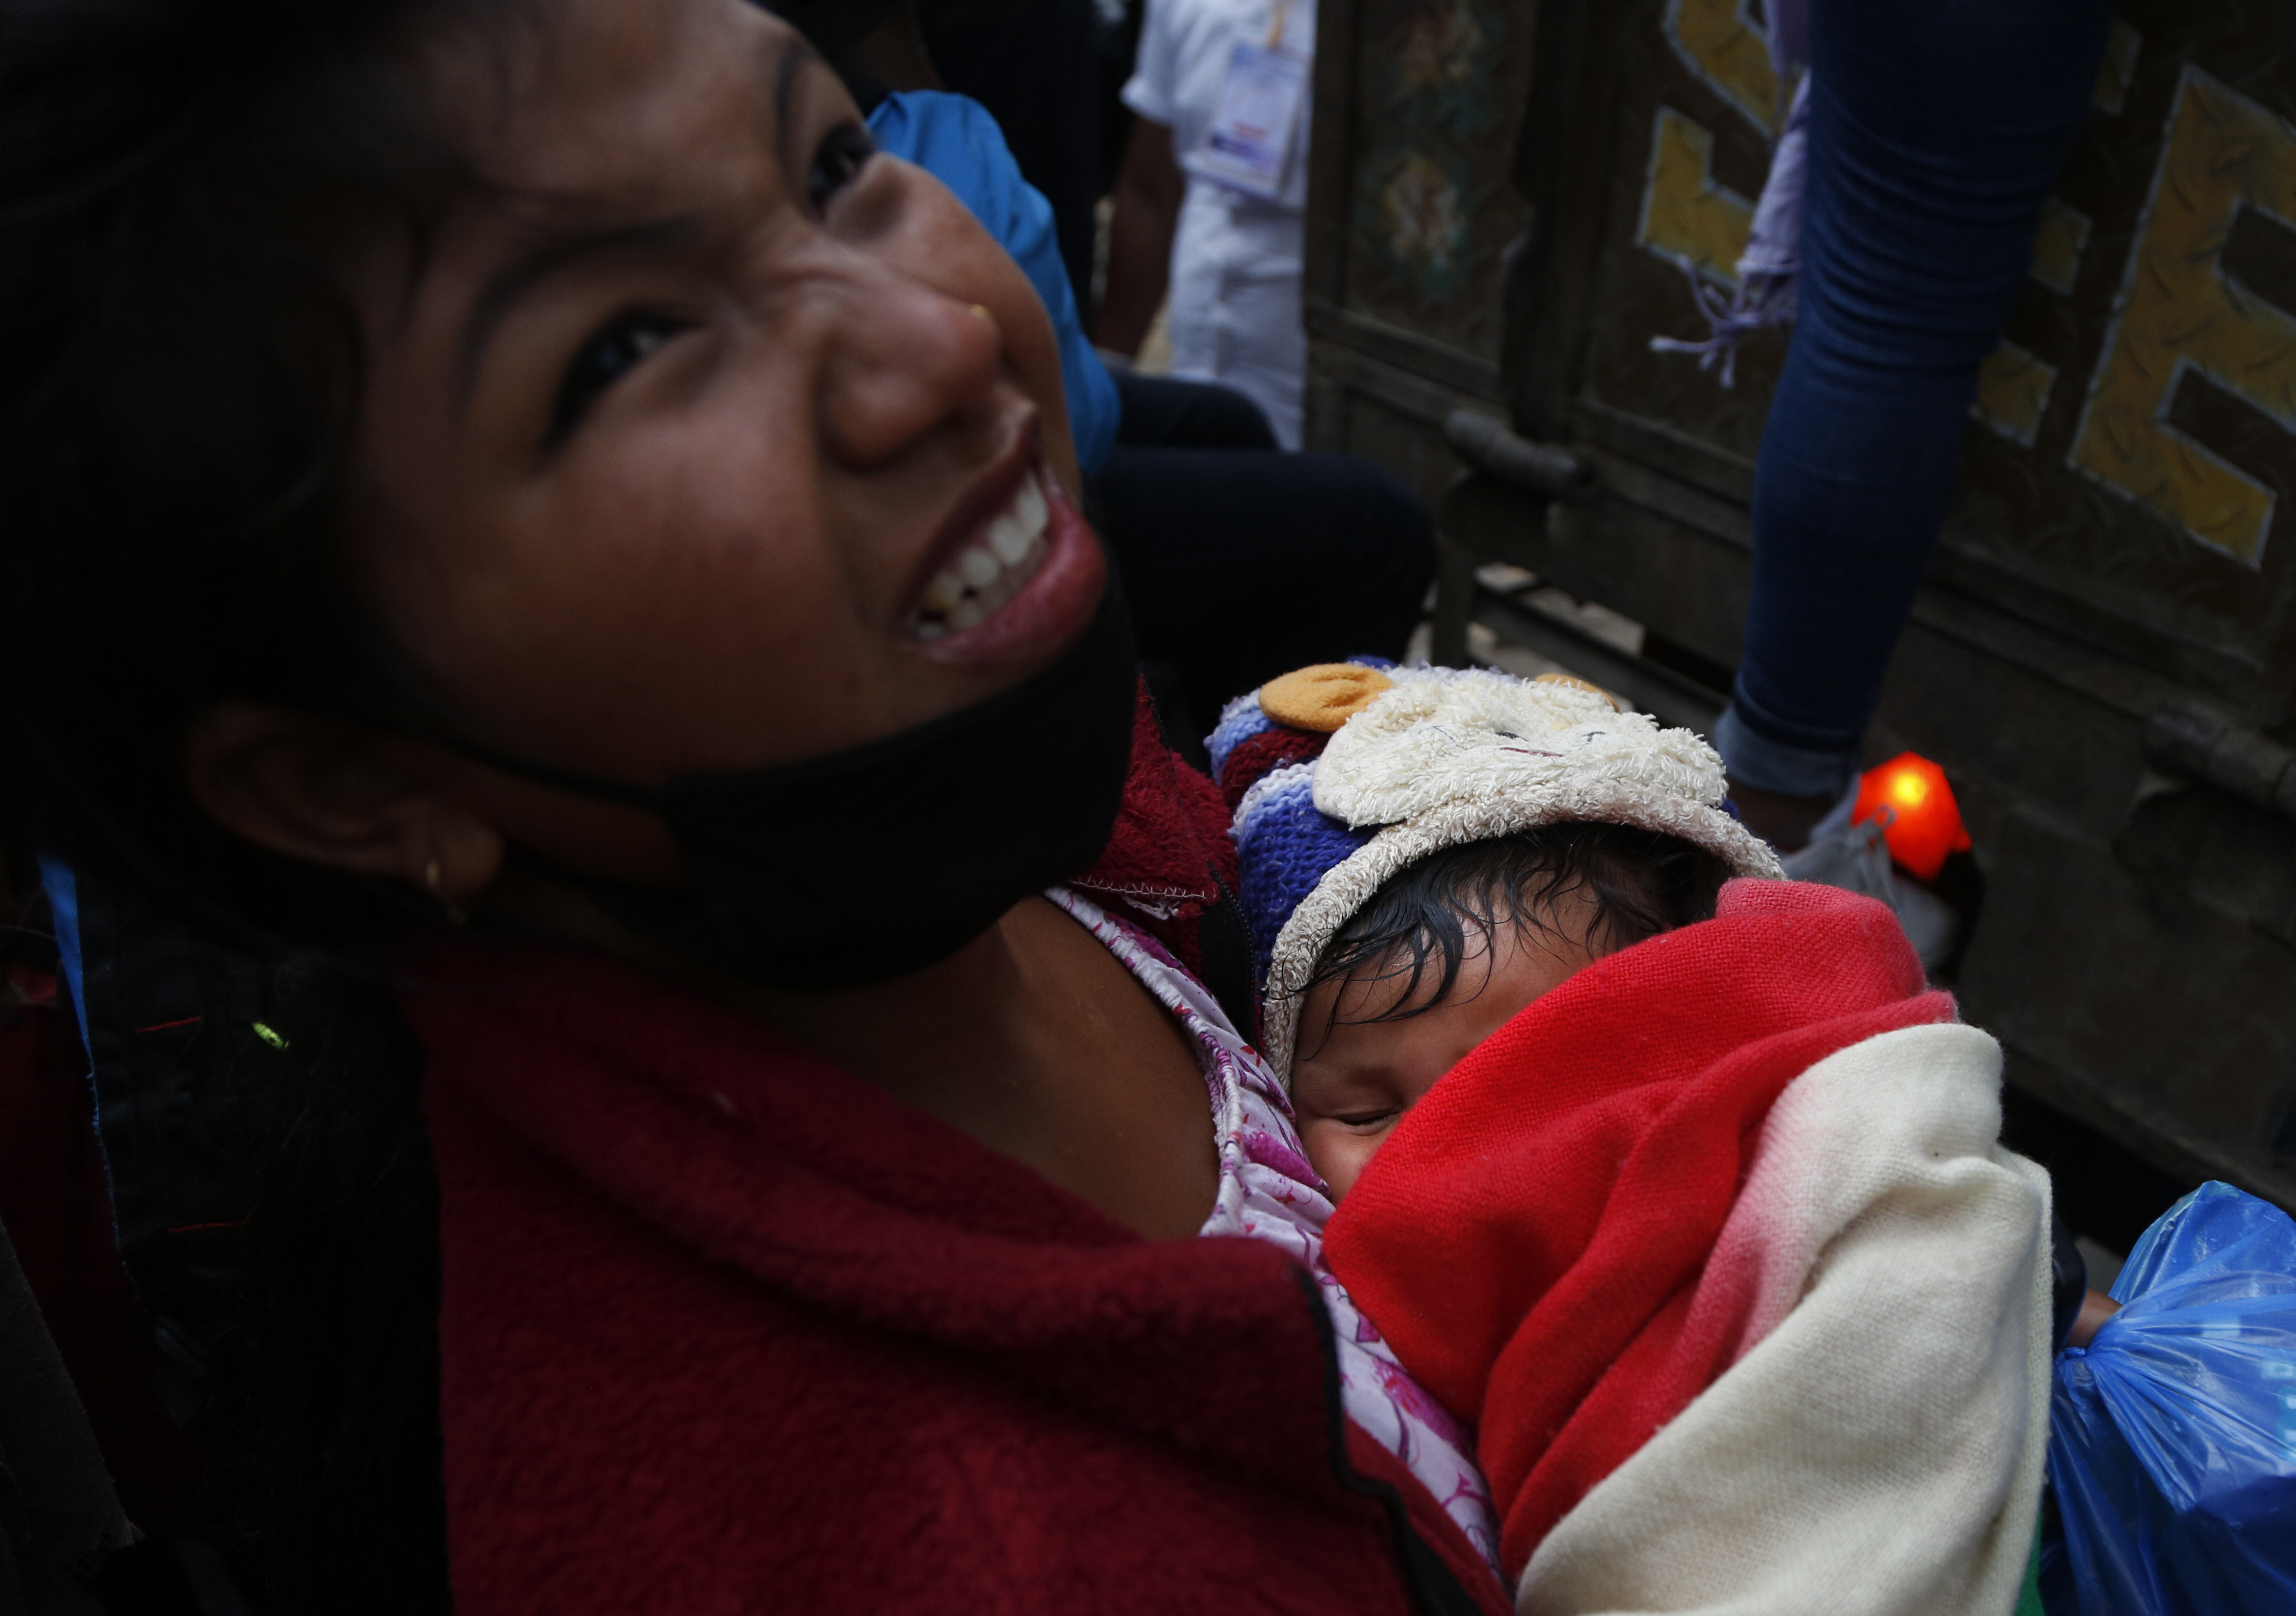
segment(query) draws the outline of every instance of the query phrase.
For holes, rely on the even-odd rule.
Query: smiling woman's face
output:
[[[501,45],[445,37],[426,56],[425,98],[479,170],[484,189],[447,216],[412,277],[402,253],[369,254],[360,279],[373,353],[352,503],[354,551],[396,641],[475,740],[545,765],[633,783],[816,757],[903,730],[1009,686],[1050,661],[1087,623],[1105,585],[1101,549],[1079,515],[1054,334],[1021,271],[938,181],[870,147],[840,84],[789,29],[742,0],[557,0]]]

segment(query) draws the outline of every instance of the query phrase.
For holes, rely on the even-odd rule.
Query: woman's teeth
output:
[[[910,628],[915,638],[930,640],[975,627],[1009,601],[1037,570],[1048,552],[1049,503],[1035,472],[1026,476],[1009,505],[929,581]]]

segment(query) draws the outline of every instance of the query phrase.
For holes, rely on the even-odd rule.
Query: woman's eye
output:
[[[589,339],[573,358],[562,382],[554,408],[547,442],[554,446],[572,431],[599,396],[685,327],[683,323],[667,316],[640,313],[621,314]]]
[[[808,177],[808,193],[814,212],[820,214],[838,192],[849,184],[877,152],[873,139],[863,126],[847,123],[831,130],[817,147]]]

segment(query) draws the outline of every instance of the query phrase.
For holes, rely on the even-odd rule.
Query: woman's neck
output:
[[[618,927],[586,893],[537,875],[498,882],[485,909],[520,931],[604,949],[643,969],[681,981],[809,1046],[851,1072],[1038,1173],[1140,1233],[1155,1237],[1193,1235],[1210,1214],[1217,1187],[1217,1156],[1201,1067],[1183,1027],[1091,933],[1043,898],[1024,898],[980,937],[933,966],[887,982],[840,989],[795,989],[709,975]]]
[[[1089,932],[1043,898],[1019,903],[992,930],[935,967],[887,983],[827,993],[757,989],[756,1013],[840,1065],[1037,1172],[1142,1233],[1158,1237],[1193,1235],[1210,1213],[1217,1185],[1217,1161],[1201,1070],[1183,1028]]]

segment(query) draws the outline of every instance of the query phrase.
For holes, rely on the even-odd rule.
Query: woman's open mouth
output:
[[[1041,469],[1031,469],[1021,480],[1011,500],[929,580],[906,628],[914,639],[928,642],[977,627],[1010,601],[1039,571],[1050,552],[1048,533],[1052,514]]]

